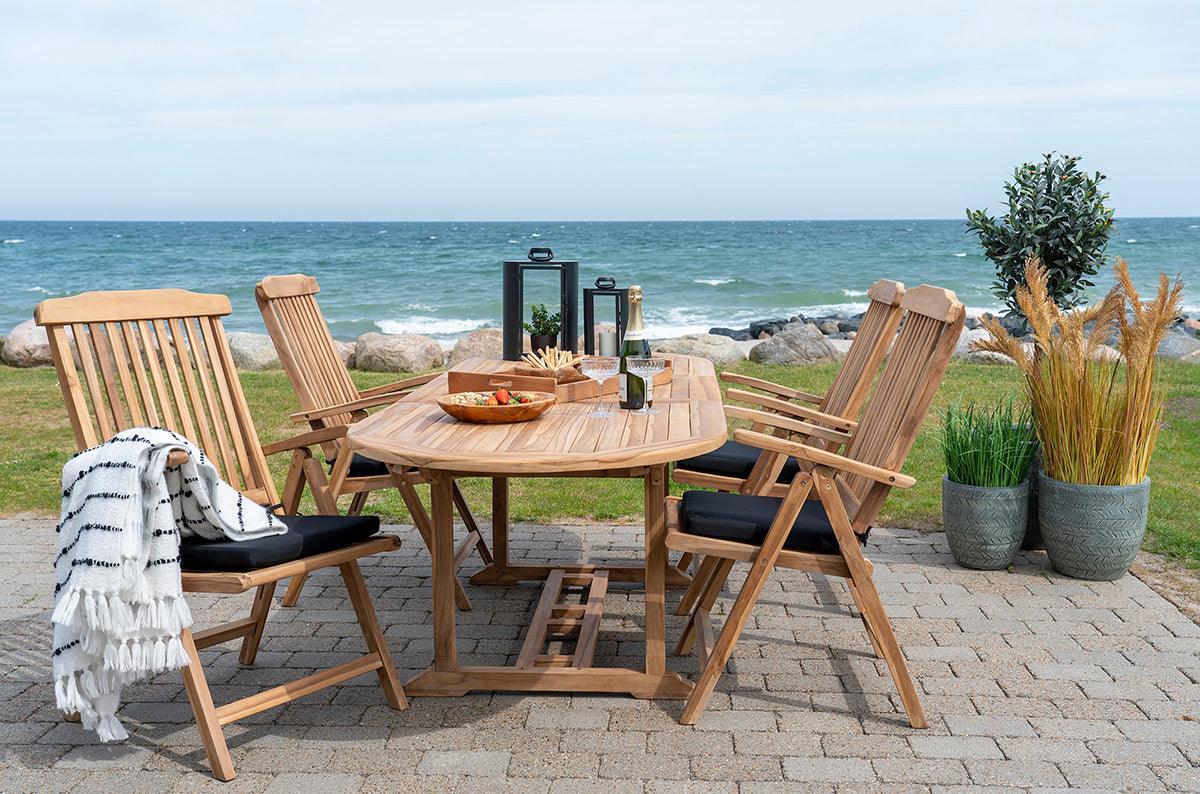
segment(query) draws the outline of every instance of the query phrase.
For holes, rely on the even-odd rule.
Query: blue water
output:
[[[370,330],[426,333],[445,342],[479,327],[498,324],[500,316],[500,260],[523,257],[530,246],[552,246],[559,258],[579,259],[583,286],[602,275],[613,275],[620,285],[643,284],[648,330],[652,337],[702,331],[713,325],[738,326],[760,317],[837,309],[859,310],[867,286],[882,276],[913,284],[928,282],[953,289],[970,308],[996,308],[989,289],[993,269],[960,219],[917,221],[415,223],[0,222],[0,273],[0,333],[29,318],[38,300],[87,290],[172,287],[229,294],[234,304],[229,329],[263,331],[253,297],[254,282],[268,274],[303,272],[316,276],[322,285],[321,305],[337,337],[350,338]],[[1181,274],[1190,285],[1185,302],[1192,312],[1200,311],[1200,218],[1132,218],[1119,221],[1108,248],[1109,257],[1126,256],[1137,283],[1151,289],[1158,270]],[[527,300],[557,302],[557,283],[550,275],[527,286]],[[1097,292],[1111,283],[1107,270],[1097,278]]]

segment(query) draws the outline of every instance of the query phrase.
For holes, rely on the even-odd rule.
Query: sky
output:
[[[1085,168],[1104,172],[1118,216],[1200,215],[1200,3],[1139,1],[1033,2],[625,2],[327,2],[32,2],[0,0],[0,219],[471,220],[961,218],[965,206],[999,208],[1003,182],[1015,165],[1054,150],[1082,155]]]

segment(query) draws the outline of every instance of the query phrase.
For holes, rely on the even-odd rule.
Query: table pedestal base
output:
[[[511,586],[530,581],[545,581],[555,569],[570,574],[589,574],[601,570],[609,571],[609,581],[626,583],[631,582],[643,583],[645,579],[645,570],[643,566],[583,565],[499,565],[492,563],[474,573],[469,580],[472,585],[488,585]],[[666,588],[671,589],[682,589],[688,587],[692,580],[690,575],[672,566],[666,570]]]
[[[501,666],[467,666],[447,671],[428,668],[404,683],[405,694],[411,696],[460,697],[472,691],[520,692],[605,693],[628,694],[639,699],[687,699],[692,689],[692,683],[676,673],[651,674],[628,668],[520,668]]]

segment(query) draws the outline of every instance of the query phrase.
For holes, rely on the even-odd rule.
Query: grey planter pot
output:
[[[942,483],[942,500],[944,528],[951,551],[956,561],[964,567],[982,570],[1002,570],[1011,565],[1025,537],[1028,518],[1029,480],[1015,487],[1001,488],[982,487],[959,484],[944,476]]]
[[[557,347],[558,343],[558,335],[530,335],[531,350],[535,352],[544,349]]]
[[[1119,578],[1127,572],[1141,546],[1146,528],[1150,488],[1150,478],[1131,486],[1107,486],[1071,484],[1054,479],[1041,472],[1039,476],[1038,508],[1040,525],[1048,556],[1055,570],[1075,578],[1098,581],[1111,581]]]

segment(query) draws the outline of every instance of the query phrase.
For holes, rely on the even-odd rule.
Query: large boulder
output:
[[[708,334],[689,334],[677,338],[659,341],[652,345],[654,351],[671,354],[695,356],[707,359],[718,365],[730,365],[745,360],[745,355],[741,346],[731,338],[722,335]]]
[[[442,366],[444,355],[443,349],[436,341],[427,336],[411,334],[385,334],[372,332],[361,335],[356,342],[355,360],[358,370],[382,372],[425,372]]]
[[[498,359],[503,358],[503,335],[501,330],[496,328],[485,328],[474,331],[458,340],[449,354],[448,366],[453,366],[467,359],[474,358],[481,358]]]
[[[4,343],[0,356],[5,363],[11,366],[25,368],[53,364],[46,330],[38,325],[31,319],[23,322],[14,327]]]
[[[347,369],[352,369],[356,367],[355,357],[356,345],[354,342],[350,342],[339,340],[334,340],[334,346],[339,357]]]
[[[1200,339],[1192,333],[1177,329],[1171,329],[1165,333],[1158,347],[1157,355],[1162,358],[1191,360],[1196,358],[1197,351],[1200,351]]]
[[[839,357],[838,352],[829,342],[816,326],[803,323],[791,323],[780,331],[752,348],[750,352],[750,359],[759,363],[776,364],[803,364],[836,361]]]
[[[969,358],[973,352],[971,345],[976,341],[990,339],[990,334],[985,329],[978,327],[974,329],[964,328],[961,332],[954,351],[954,357]]]
[[[237,369],[249,371],[279,369],[281,365],[273,343],[268,335],[248,332],[229,332],[227,335],[234,363]]]

